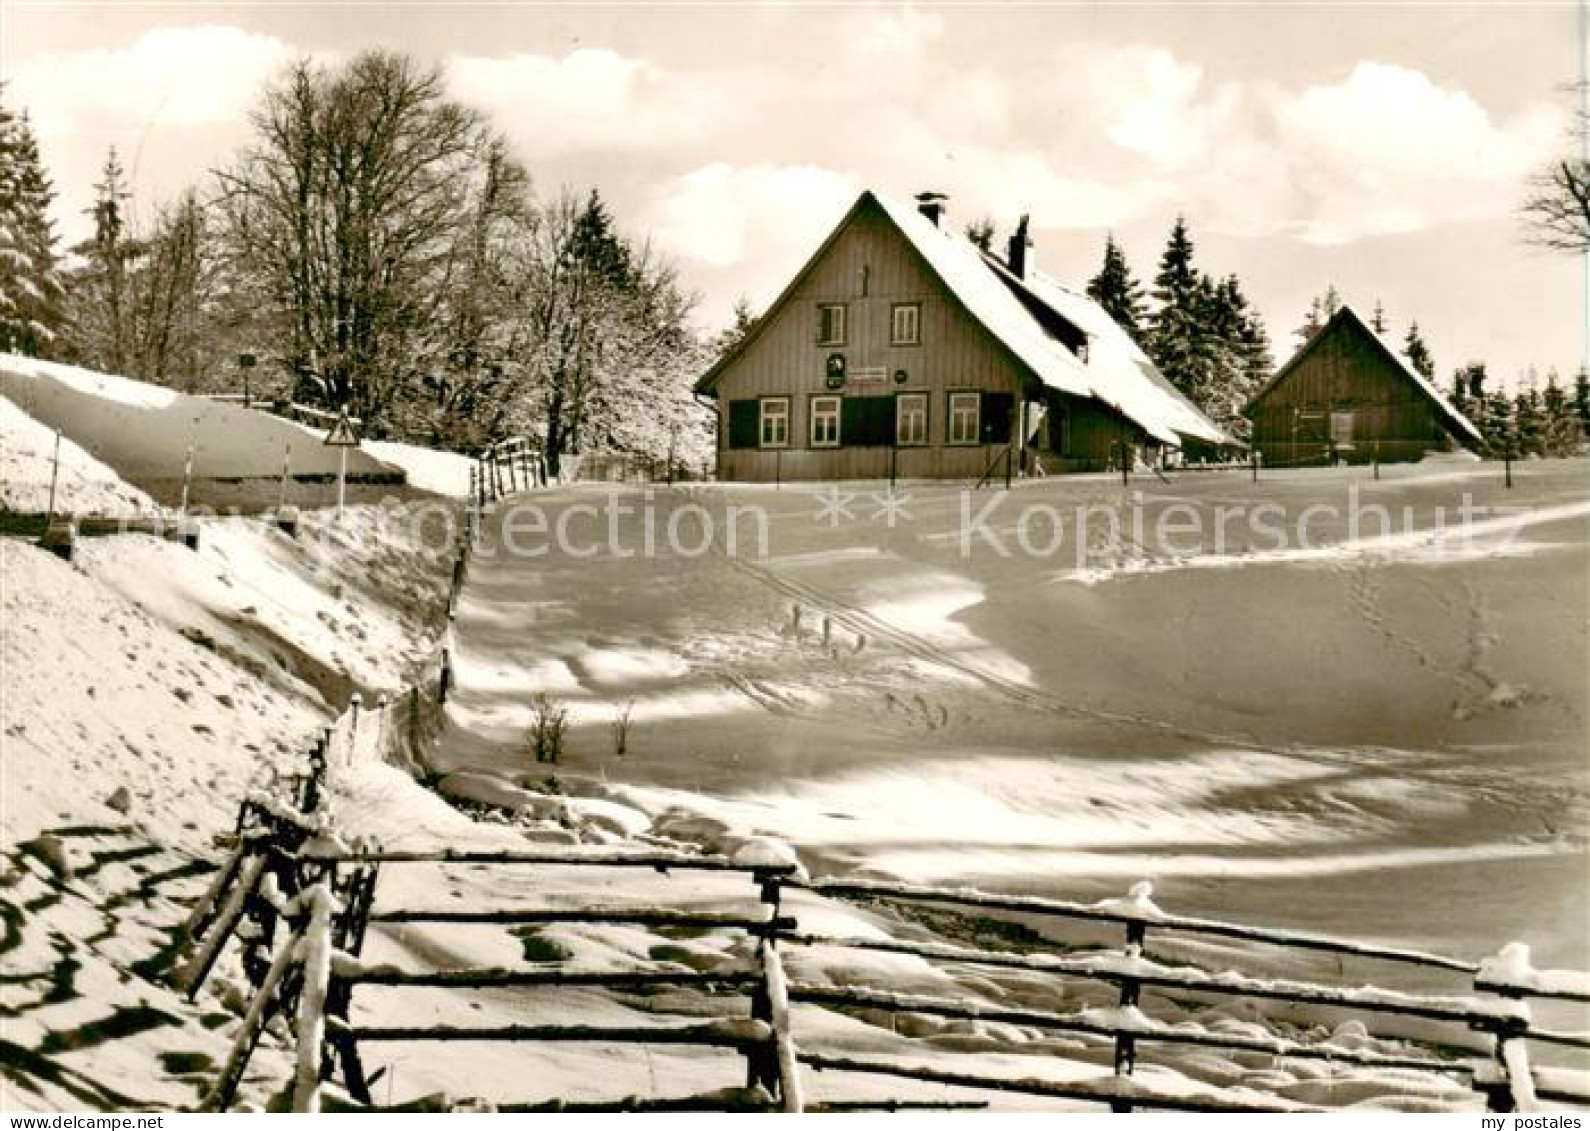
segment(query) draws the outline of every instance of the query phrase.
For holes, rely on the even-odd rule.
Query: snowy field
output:
[[[1133,497],[1105,478],[1026,483],[1006,496],[912,485],[888,508],[868,484],[849,499],[759,488],[557,489],[496,508],[472,567],[453,638],[458,682],[434,753],[441,797],[394,767],[369,760],[336,777],[333,809],[341,832],[392,848],[671,845],[738,853],[765,834],[794,842],[812,872],[958,883],[1088,900],[1117,896],[1147,878],[1165,909],[1413,944],[1477,959],[1518,937],[1542,968],[1585,966],[1585,582],[1590,505],[1582,463],[1526,465],[1508,494],[1492,466],[1462,465],[1266,477],[1185,475]],[[0,846],[8,879],[5,1110],[191,1106],[216,1073],[247,997],[234,959],[192,1005],[166,987],[173,937],[245,792],[295,760],[351,693],[401,689],[435,652],[450,559],[445,502],[428,502],[307,515],[297,540],[248,518],[206,521],[199,553],[139,535],[88,541],[71,566],[15,539],[1,542],[6,627]],[[382,1101],[439,1093],[523,1100],[677,1094],[741,1083],[739,1057],[580,1045],[372,1048]],[[558,959],[578,968],[737,969],[751,957],[744,935],[569,923],[516,934],[476,926],[376,924],[366,958],[412,968]],[[1109,1074],[1109,1045],[1005,1023],[799,1005],[795,1025],[808,1047],[856,1054],[1063,1081]],[[756,893],[745,878],[415,864],[386,869],[376,907],[656,905],[753,911]],[[1288,1103],[1472,1109],[1468,1088],[1430,1076],[1168,1047],[1145,1059],[1139,1078],[1186,1095],[1239,1082]],[[793,977],[814,987],[878,986],[1014,1008],[1109,1011],[1113,990],[1027,972],[954,970],[901,955],[808,948],[789,956]],[[358,1021],[638,1024],[699,1019],[703,1003],[673,994],[434,992],[425,998],[372,988],[355,1007]],[[1274,503],[1290,520],[1348,485],[1411,516],[1388,537],[1318,513],[1306,547],[1233,526],[1217,548],[1145,534],[1171,509]],[[998,923],[795,894],[786,905],[806,931],[862,938],[1001,946],[1051,931],[1029,915]],[[1164,1001],[1154,1011],[1179,1027],[1396,1052],[1400,1044],[1336,1014]],[[1287,959],[1220,944],[1190,958],[1278,975],[1394,983],[1375,963]],[[1028,553],[1045,517],[1084,504],[1117,514],[1122,538],[1089,529],[1084,552]],[[570,707],[575,724],[561,765],[537,768],[522,748],[535,692]],[[966,1097],[938,1085],[808,1073],[812,1099]],[[465,462],[399,446],[379,452],[437,495],[456,491]],[[270,1037],[256,1060],[243,1100],[261,1104],[290,1076],[290,1045]],[[108,498],[139,499],[116,468],[66,448],[72,472]],[[1467,495],[1474,510],[1461,538],[1435,520]],[[15,413],[5,427],[36,448],[51,432]],[[1054,1109],[1054,1101],[987,1096],[1002,1106]],[[629,710],[624,756],[614,752],[613,720]],[[727,507],[739,508],[735,554],[724,540]],[[709,548],[691,530],[709,520],[720,537]]]
[[[529,696],[545,691],[569,706],[576,720],[562,772],[600,779],[660,822],[712,837],[766,832],[795,842],[818,868],[1072,896],[1116,895],[1131,879],[1152,878],[1166,907],[1483,955],[1517,937],[1554,965],[1586,965],[1590,860],[1586,854],[1586,695],[1590,496],[1582,461],[1522,466],[1508,492],[1495,465],[1443,463],[1369,471],[1182,474],[1169,484],[1078,478],[1023,484],[1008,496],[916,485],[891,530],[873,484],[853,486],[852,518],[823,511],[828,498],[810,489],[574,490],[528,498],[546,514],[520,514],[516,555],[493,526],[459,613],[460,677],[438,756],[443,768],[525,773]],[[1099,517],[1078,560],[1073,536],[1054,554],[1023,553],[1018,534],[1040,551],[1050,541],[1045,507],[1068,516],[1077,505],[1115,511],[1125,534],[1112,540]],[[1341,512],[1307,514],[1307,544],[1288,544],[1231,519],[1217,548],[1211,530],[1217,508],[1276,506],[1290,527],[1317,503]],[[668,516],[686,506],[676,525],[685,532],[716,516],[718,544],[699,555],[696,536],[669,549]],[[1175,507],[1204,534],[1155,539],[1156,521]],[[611,723],[627,704],[633,720],[625,757],[615,757]],[[1389,507],[1394,526],[1347,515],[1350,486],[1362,507]],[[724,552],[729,507],[741,507],[739,554]],[[765,553],[754,553],[750,507],[768,516]],[[560,511],[583,504],[565,523],[571,545],[552,545]],[[1467,497],[1468,525],[1453,526]]]

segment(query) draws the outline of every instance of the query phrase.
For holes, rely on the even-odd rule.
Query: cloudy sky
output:
[[[924,187],[949,193],[954,223],[990,215],[1003,230],[1029,211],[1041,266],[1079,284],[1095,269],[1106,230],[1115,230],[1139,275],[1150,277],[1173,216],[1187,215],[1204,269],[1243,277],[1284,357],[1311,296],[1332,282],[1365,313],[1380,299],[1397,334],[1417,317],[1443,374],[1476,357],[1509,381],[1529,364],[1572,372],[1587,348],[1581,264],[1525,247],[1515,213],[1528,176],[1567,145],[1568,84],[1579,75],[1582,40],[1574,4],[981,5],[393,3],[0,3],[0,57],[10,102],[29,109],[60,194],[58,224],[69,238],[85,232],[84,210],[108,145],[130,166],[141,209],[201,178],[247,140],[247,112],[261,85],[297,55],[334,59],[377,46],[441,62],[457,97],[491,113],[546,194],[596,183],[635,236],[650,234],[702,297],[702,323],[721,322],[739,294],[759,305],[773,296],[862,187],[906,197]]]

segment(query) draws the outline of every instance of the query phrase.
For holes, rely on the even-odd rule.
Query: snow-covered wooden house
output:
[[[865,191],[763,316],[697,383],[697,393],[714,398],[718,412],[718,474],[721,479],[748,481],[907,478],[973,479],[1003,475],[1004,464],[1051,472],[1105,469],[1125,458],[1156,459],[1164,450],[1232,445],[1234,441],[1177,391],[1099,305],[1031,268],[1024,224],[1003,258],[983,251],[944,224],[944,197],[925,192],[914,209]]]
[[[1429,452],[1480,445],[1480,432],[1448,399],[1349,307],[1343,305],[1266,384],[1242,411],[1253,421],[1252,443],[1268,465],[1287,466],[1349,462],[1397,462],[1418,460]]]

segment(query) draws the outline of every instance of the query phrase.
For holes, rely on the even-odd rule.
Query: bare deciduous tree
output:
[[[1521,209],[1530,241],[1545,248],[1574,254],[1590,252],[1590,160],[1586,156],[1585,137],[1590,134],[1590,116],[1582,100],[1575,119],[1571,142],[1579,151],[1579,156],[1566,156],[1539,173],[1531,182],[1531,190]],[[1582,99],[1585,91],[1575,87],[1577,95]]]
[[[281,82],[267,90],[252,118],[257,141],[234,166],[218,174],[234,268],[254,276],[260,298],[277,317],[285,344],[283,358],[322,399],[381,420],[396,390],[411,382],[423,359],[460,219],[466,211],[470,175],[488,143],[478,114],[446,98],[441,73],[400,55],[378,51],[361,54],[335,73],[306,60],[296,63]]]

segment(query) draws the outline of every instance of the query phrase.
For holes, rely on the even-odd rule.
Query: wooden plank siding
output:
[[[900,478],[977,479],[1001,459],[1007,444],[949,444],[948,438],[949,395],[954,392],[1004,393],[1020,404],[1025,396],[1037,397],[1027,412],[1054,406],[1060,395],[1041,388],[1035,375],[971,315],[877,204],[864,203],[765,317],[765,323],[720,374],[714,391],[718,414],[718,471],[720,479],[755,482],[864,479]],[[928,443],[920,446],[870,447],[850,445],[841,429],[840,447],[814,447],[811,443],[811,402],[814,397],[896,396],[903,393],[927,393]],[[1082,470],[1107,464],[1110,444],[1118,443],[1127,425],[1103,406],[1063,397],[1071,403],[1073,449],[1044,460],[1045,470]],[[730,403],[766,397],[789,398],[789,445],[780,449],[732,447]],[[892,307],[905,303],[920,304],[918,345],[896,345],[891,342]],[[820,305],[844,303],[847,327],[843,345],[819,344]],[[841,389],[826,384],[828,358],[843,355],[848,375]],[[1037,427],[1032,446],[1041,453],[1050,450],[1050,428]],[[858,382],[857,370],[882,370],[884,381]],[[902,383],[893,378],[898,370],[908,375]]]
[[[862,207],[786,297],[784,305],[769,312],[770,321],[721,377],[716,390],[719,413],[719,475],[724,479],[756,481],[887,478],[890,472],[891,448],[847,446],[814,449],[810,443],[810,402],[815,396],[879,396],[910,392],[928,393],[928,445],[894,450],[896,474],[903,478],[976,478],[1004,445],[947,445],[948,395],[952,390],[1002,391],[1019,397],[1027,373],[1005,348],[978,326],[878,207]],[[728,446],[728,406],[731,401],[772,396],[790,397],[789,445],[783,449],[733,449]],[[921,303],[918,345],[891,345],[891,310],[897,303]],[[847,310],[843,345],[819,345],[819,304],[844,303]],[[840,391],[826,387],[826,359],[835,352],[844,356],[850,376]],[[857,383],[856,370],[880,367],[888,376],[884,383]],[[892,380],[897,369],[908,373],[904,384]]]
[[[1334,321],[1283,376],[1252,403],[1248,413],[1253,422],[1253,441],[1266,465],[1328,464],[1334,458],[1353,463],[1413,461],[1433,450],[1446,450],[1453,445],[1430,398],[1354,319]],[[1343,449],[1332,442],[1332,414],[1352,413],[1352,446]]]

